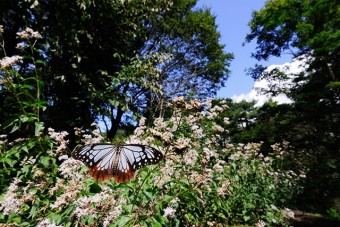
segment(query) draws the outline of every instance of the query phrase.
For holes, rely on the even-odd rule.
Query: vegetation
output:
[[[340,59],[339,5],[338,1],[314,0],[305,1],[291,0],[283,1],[268,1],[264,9],[253,13],[253,18],[250,23],[251,32],[247,37],[247,42],[257,38],[258,47],[253,56],[258,59],[266,59],[270,56],[278,56],[288,51],[301,60],[303,69],[301,73],[287,75],[287,74],[277,69],[259,74],[261,67],[254,69],[252,75],[256,78],[266,78],[270,80],[292,81],[292,88],[285,90],[279,90],[295,101],[292,105],[278,106],[264,106],[260,114],[261,118],[257,123],[260,127],[268,126],[268,122],[273,122],[275,126],[268,132],[274,141],[287,140],[299,150],[304,149],[314,158],[309,167],[310,171],[305,190],[305,199],[302,204],[309,204],[309,209],[324,209],[329,206],[329,201],[339,196],[339,177],[340,161],[339,157],[340,139],[340,89],[339,85],[340,75],[338,63]],[[275,94],[278,90],[274,88],[266,92]]]
[[[229,99],[211,99],[227,78],[228,68],[232,55],[223,51],[213,16],[206,10],[195,8],[196,1],[123,1],[107,0],[100,2],[79,0],[72,2],[54,0],[30,1],[17,0],[9,2],[0,1],[0,55],[0,222],[6,225],[37,226],[159,226],[166,225],[183,226],[223,226],[227,225],[286,226],[294,216],[292,209],[300,209],[319,213],[334,219],[339,219],[340,210],[330,202],[339,196],[340,101],[339,72],[339,6],[335,0],[268,0],[263,9],[254,13],[250,24],[251,31],[245,41],[257,40],[259,46],[253,56],[260,60],[290,51],[305,64],[299,74],[288,74],[277,69],[270,70],[258,65],[249,72],[256,79],[265,78],[273,83],[267,93],[273,94],[284,93],[295,102],[279,105],[271,100],[259,108],[254,101],[236,103]],[[166,158],[159,164],[142,168],[131,182],[119,185],[113,181],[96,182],[90,176],[86,167],[70,156],[75,145],[100,142],[133,143],[152,145],[163,153]],[[275,86],[275,80],[289,82],[292,86],[284,89]],[[101,133],[96,121],[106,126],[106,131]]]
[[[16,33],[26,27],[43,32],[42,49],[46,58],[44,70],[41,75],[44,79],[44,86],[41,96],[48,100],[47,110],[43,114],[45,125],[60,130],[72,131],[74,127],[89,127],[94,120],[102,120],[106,122],[108,137],[112,139],[119,128],[129,127],[131,121],[140,115],[147,115],[150,121],[161,112],[165,102],[179,95],[191,96],[199,98],[214,95],[227,78],[229,62],[233,55],[223,52],[223,45],[219,44],[220,35],[216,30],[214,18],[208,10],[193,10],[196,1],[157,1],[157,3],[141,0],[128,1],[108,0],[100,2],[80,0],[69,2],[55,0],[35,1],[16,0],[9,2],[1,1],[1,20],[6,32],[3,36],[6,44],[6,52],[8,56],[16,55]],[[4,112],[8,106],[3,106]]]

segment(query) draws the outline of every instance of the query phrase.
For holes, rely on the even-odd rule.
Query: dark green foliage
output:
[[[264,8],[253,13],[253,17],[250,23],[251,33],[246,37],[247,43],[256,38],[258,44],[257,50],[252,56],[259,60],[267,59],[271,56],[279,56],[285,52],[293,53],[295,57],[301,57],[307,64],[304,71],[295,75],[290,75],[274,70],[270,72],[263,73],[263,68],[258,66],[251,72],[255,78],[279,78],[283,80],[293,78],[293,87],[283,92],[294,100],[294,104],[283,107],[261,107],[256,128],[263,126],[271,141],[286,139],[299,149],[308,151],[310,156],[305,158],[310,160],[309,165],[310,170],[305,190],[304,202],[308,203],[315,209],[320,208],[322,209],[330,205],[320,202],[338,195],[340,161],[339,157],[340,147],[340,91],[337,85],[340,80],[339,64],[340,60],[340,25],[339,2],[335,0],[269,0]],[[268,93],[276,94],[278,90],[272,89]],[[270,128],[271,121],[275,126]]]
[[[192,10],[197,1],[152,2],[148,1],[133,1],[117,2],[109,0],[100,2],[79,0],[75,1],[44,0],[33,6],[29,1],[16,0],[11,2],[1,1],[0,24],[4,25],[4,40],[6,44],[6,54],[10,56],[16,54],[16,33],[27,26],[42,33],[44,40],[44,53],[47,58],[42,79],[45,85],[41,95],[49,102],[43,117],[46,126],[61,130],[73,131],[73,128],[82,126],[88,128],[95,119],[104,119],[108,122],[107,136],[113,138],[119,128],[131,121],[131,114],[135,117],[140,114],[154,112],[148,117],[157,117],[165,100],[178,95],[186,95],[189,91],[201,98],[215,94],[227,78],[229,61],[233,56],[223,53],[224,46],[219,43],[220,34],[216,30],[215,20],[207,10]]]

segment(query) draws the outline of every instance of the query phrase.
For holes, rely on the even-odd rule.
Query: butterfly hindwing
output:
[[[97,180],[105,180],[114,177],[117,182],[122,183],[127,182],[134,177],[136,170],[150,164],[156,164],[163,159],[163,154],[156,149],[149,146],[134,144],[123,145],[103,144],[88,144],[77,149],[72,155],[76,159],[82,161],[89,169],[91,175]]]
[[[83,162],[89,169],[90,173],[94,179],[99,180],[105,180],[113,177],[114,172],[113,167],[114,160],[116,157],[117,150],[117,146],[110,144],[88,144],[80,147],[72,154],[73,158],[77,159]]]

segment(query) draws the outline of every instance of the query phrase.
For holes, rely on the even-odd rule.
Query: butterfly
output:
[[[111,144],[98,143],[94,144],[87,144],[76,149],[72,154],[73,158],[81,161],[89,168],[89,172],[95,180],[106,180],[114,176],[115,182],[124,183],[130,181],[134,176],[137,170],[147,165],[159,163],[163,158],[163,154],[155,148],[149,146],[134,144],[119,145]]]

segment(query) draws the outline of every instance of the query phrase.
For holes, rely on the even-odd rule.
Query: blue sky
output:
[[[254,66],[257,61],[251,57],[251,53],[255,51],[256,43],[254,42],[242,46],[246,36],[250,31],[248,24],[251,19],[252,11],[261,9],[267,0],[198,0],[198,6],[200,7],[204,6],[211,9],[211,13],[216,16],[216,22],[218,26],[218,30],[221,34],[220,42],[226,46],[224,51],[233,53],[235,58],[231,63],[230,69],[231,71],[230,76],[224,87],[217,94],[218,97],[228,98],[237,95],[241,95],[250,92],[254,84],[254,80],[249,76],[246,75],[245,69]],[[291,62],[291,55],[284,55],[279,58],[272,57],[266,62],[259,62],[266,66],[274,64],[281,64]]]

